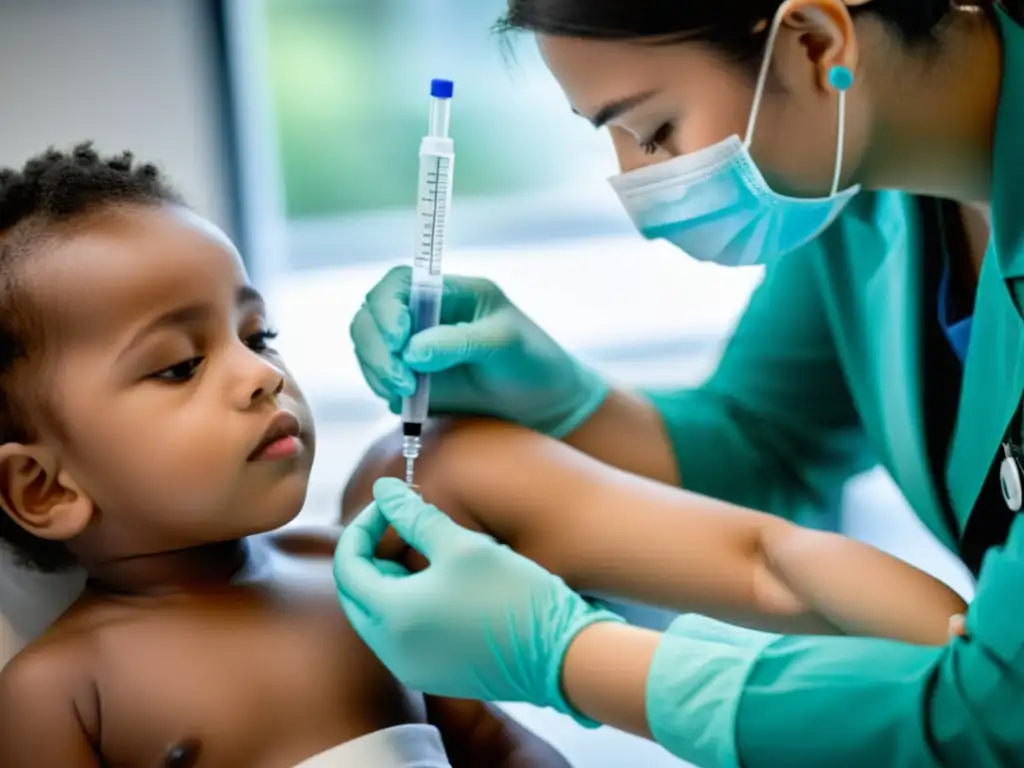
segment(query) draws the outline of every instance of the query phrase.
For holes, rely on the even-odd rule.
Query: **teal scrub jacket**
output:
[[[939,256],[923,252],[919,208],[912,197],[894,192],[862,194],[820,239],[770,268],[712,379],[698,390],[650,394],[671,435],[683,483],[693,490],[789,516],[819,499],[876,456],[889,470],[923,523],[955,553],[978,493],[1024,392],[1024,324],[1019,308],[1024,296],[1024,188],[1024,30],[1000,10],[1004,52],[1004,73],[995,140],[991,243],[982,267],[958,413],[945,466],[945,485],[957,521],[943,514],[926,453],[922,377],[922,262]],[[682,618],[666,634],[655,657],[648,685],[648,718],[655,738],[672,752],[701,766],[873,768],[1024,766],[1024,515],[1017,516],[1005,545],[986,554],[967,622],[968,637],[935,649],[873,639],[780,637]],[[980,509],[977,514],[1006,514],[1006,510]]]

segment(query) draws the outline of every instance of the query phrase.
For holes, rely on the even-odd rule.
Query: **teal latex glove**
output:
[[[608,386],[600,377],[577,361],[520,311],[488,280],[459,277],[445,277],[440,325],[411,337],[411,317],[408,309],[411,275],[410,267],[393,268],[372,290],[350,325],[355,352],[368,385],[398,414],[402,398],[415,392],[414,372],[431,374],[430,413],[487,415],[502,418],[558,438],[566,436],[591,416],[607,396]]]
[[[381,479],[374,486],[375,500],[342,532],[335,558],[335,572],[341,604],[355,630],[399,680],[412,689],[433,695],[489,701],[517,701],[552,707],[590,725],[594,725],[574,712],[562,694],[560,677],[564,656],[571,641],[584,628],[598,621],[622,621],[617,615],[593,607],[557,577],[489,537],[464,529],[396,479]],[[389,523],[403,539],[430,560],[429,568],[413,575],[393,563],[382,564],[372,556]]]

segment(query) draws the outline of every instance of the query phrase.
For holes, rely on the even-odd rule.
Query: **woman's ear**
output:
[[[867,0],[790,0],[785,4],[783,25],[798,33],[800,42],[805,56],[814,65],[816,86],[823,90],[833,90],[829,80],[830,73],[835,67],[842,66],[855,73],[858,59],[858,49],[854,24],[848,7],[861,4]]]
[[[38,538],[56,541],[67,541],[76,537],[86,528],[94,513],[94,504],[69,474],[61,469],[59,459],[51,449],[42,446],[8,443],[0,446],[0,507],[21,527]]]

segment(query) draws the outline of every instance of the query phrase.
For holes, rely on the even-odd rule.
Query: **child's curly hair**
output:
[[[77,220],[117,205],[157,205],[182,202],[154,164],[137,164],[129,152],[103,159],[87,141],[63,153],[52,148],[27,162],[21,170],[0,169],[0,444],[33,440],[30,400],[23,376],[41,356],[45,339],[31,296],[22,279],[24,267],[44,253],[48,242]],[[32,536],[0,510],[0,540],[5,541],[26,564],[46,572],[62,570],[73,564],[64,545]]]

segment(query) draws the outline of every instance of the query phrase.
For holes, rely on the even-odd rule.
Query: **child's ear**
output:
[[[51,449],[37,445],[28,446],[16,443],[0,444],[0,506],[19,526],[38,538],[56,541],[67,541],[79,535],[91,520],[94,510],[92,502],[67,472],[61,470],[59,459]]]

